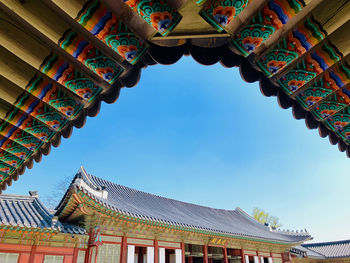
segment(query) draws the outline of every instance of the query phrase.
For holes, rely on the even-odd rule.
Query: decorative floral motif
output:
[[[313,115],[318,119],[322,121],[330,118],[336,113],[340,110],[347,106],[350,102],[350,101],[349,97],[340,90],[338,90],[338,91],[326,100],[321,103],[312,111]]]
[[[13,167],[19,167],[23,162],[23,160],[12,154],[4,150],[1,150],[0,148],[0,161],[9,165]]]
[[[48,56],[40,67],[40,70],[45,74],[51,78],[69,89],[85,100],[90,101],[94,99],[97,94],[101,91],[101,88],[97,86],[86,76],[80,72],[76,70],[73,66],[62,59],[58,58],[56,55],[52,54]]]
[[[8,175],[14,172],[14,168],[13,167],[1,162],[0,165],[0,172],[4,174]]]
[[[75,32],[69,29],[59,41],[59,45],[66,51],[79,61],[89,68],[91,70],[100,77],[109,83],[113,84],[124,70],[123,68],[117,65],[117,63],[112,60],[108,57],[104,55],[81,36],[80,36]]]
[[[258,14],[256,14],[248,25],[244,27],[238,35],[232,39],[232,42],[243,55],[247,56],[251,53],[272,35],[276,30],[281,28],[285,24],[302,9],[305,5],[303,1],[299,0],[270,0]]]
[[[78,101],[71,96],[69,96],[55,85],[39,76],[35,76],[29,83],[26,88],[28,92],[57,110],[64,114],[67,118],[71,120],[75,118],[75,117],[80,111],[83,107]]]
[[[348,126],[350,123],[350,112],[349,107],[347,107],[335,114],[324,122],[328,128],[329,127],[332,130],[336,132],[341,136],[341,135],[347,125]],[[348,98],[347,98],[348,100],[350,99]]]
[[[91,33],[111,48],[131,64],[136,64],[144,54],[147,49],[147,45],[133,34],[122,22],[118,20],[116,16],[104,7],[98,0],[94,0],[87,3],[79,13],[76,21]]]
[[[179,23],[182,18],[180,14],[172,9],[165,1],[161,0],[124,0],[124,2],[136,12],[149,24],[157,31],[164,36],[168,35],[175,27]]]
[[[279,42],[269,51],[258,60],[257,64],[263,71],[268,77],[272,76],[278,72],[290,63],[303,54],[311,48],[317,44],[326,37],[326,32],[324,32],[322,28],[317,21],[313,19],[307,18],[298,28],[294,30],[289,32],[287,36],[285,37]]]
[[[284,90],[289,94],[293,93],[299,89],[308,82],[321,73],[340,60],[343,56],[333,45],[329,44],[324,44],[313,51],[309,54],[297,65],[295,69],[289,70],[285,75],[280,78],[279,83]]]
[[[338,133],[343,140],[349,145],[350,145],[350,125],[346,125],[348,126],[342,127],[344,128],[340,131]],[[346,111],[349,112],[349,108],[347,108]]]
[[[0,148],[12,154],[21,159],[25,160],[33,153],[30,150],[13,141],[9,140],[1,140],[0,143]]]
[[[329,95],[335,91],[341,88],[334,79],[336,78],[336,73],[326,71],[323,75],[321,79],[318,80],[312,85],[299,94],[296,98],[299,103],[306,109],[311,107],[315,104],[322,100]]]
[[[17,103],[14,104],[14,106],[29,114],[47,125],[53,129],[59,131],[67,124],[68,120],[64,118],[59,114],[57,112],[53,111],[51,107],[25,92],[21,97],[17,99]]]
[[[204,6],[200,12],[200,14],[206,21],[220,32],[232,21],[234,17],[236,17],[239,13],[243,11],[248,4],[250,0],[211,0]]]
[[[40,140],[44,142],[48,142],[55,134],[55,132],[48,127],[44,125],[31,116],[26,114],[19,110],[20,109],[15,108],[10,112],[6,115],[6,121],[16,127],[27,132]],[[5,123],[0,126],[4,125],[8,125]]]

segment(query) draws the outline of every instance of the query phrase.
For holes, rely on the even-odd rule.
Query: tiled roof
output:
[[[40,202],[37,196],[8,195],[0,195],[0,227],[5,226],[25,228],[32,228],[46,230],[50,230],[54,232],[58,232],[74,234],[85,234],[86,231],[82,228],[61,222],[55,219],[53,214],[49,212],[47,208]]]
[[[339,258],[350,257],[350,240],[343,240],[341,241],[325,242],[317,243],[303,244],[302,247],[315,252],[323,255],[327,258]]]
[[[304,257],[306,256],[312,258],[322,259],[326,258],[325,256],[321,254],[307,248],[301,245],[293,247],[290,251],[293,255],[294,254],[298,255],[300,257]]]
[[[239,208],[232,210],[217,209],[171,199],[140,191],[124,186],[116,184],[92,175],[87,174],[84,169],[81,168],[72,184],[106,207],[123,214],[131,217],[158,222],[171,225],[180,226],[189,229],[201,230],[212,233],[217,233],[232,236],[248,237],[273,241],[277,241],[289,243],[300,243],[310,238],[309,234],[304,232],[298,233],[287,233],[276,230],[272,230],[267,226],[260,223]],[[58,207],[58,214],[63,208],[63,202]]]

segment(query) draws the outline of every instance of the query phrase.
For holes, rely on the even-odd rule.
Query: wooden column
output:
[[[223,263],[228,263],[227,250],[227,248],[225,247],[223,247],[224,261]]]
[[[127,261],[127,237],[125,233],[123,237],[122,237],[121,258],[121,263],[126,263]]]
[[[208,246],[207,245],[203,245],[203,263],[208,263]]]
[[[75,246],[73,253],[73,257],[72,262],[75,263],[77,262],[79,249],[76,247]]]
[[[242,248],[241,250],[241,259],[242,263],[248,263],[250,262],[245,262],[244,250]]]
[[[158,240],[156,240],[158,239],[154,240],[154,263],[158,263],[159,261],[159,257],[158,244]]]
[[[34,261],[35,254],[37,247],[36,245],[33,245],[31,251],[29,259],[29,263],[33,263]]]
[[[181,242],[182,257],[182,263],[185,263],[185,243],[183,242]]]

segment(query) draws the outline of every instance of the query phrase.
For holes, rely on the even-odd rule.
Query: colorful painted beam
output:
[[[293,17],[303,9],[309,1],[297,0],[270,0],[262,9],[262,10],[255,15],[248,24],[244,26],[236,36],[232,39],[232,43],[244,56],[248,56],[250,54],[271,36],[276,30],[280,29]]]
[[[230,24],[234,18],[238,15],[247,7],[251,0],[210,0],[205,4],[200,12],[200,14],[203,18],[205,20],[211,25],[219,32],[223,31]],[[198,4],[202,4],[203,1],[197,2]]]
[[[20,2],[5,0],[1,3],[21,17],[25,21],[44,35],[50,38],[50,40],[71,55],[98,76],[110,84],[114,84],[124,70],[122,66],[112,59],[104,54],[88,41],[82,35],[71,29],[67,22],[60,17],[43,3],[39,1],[30,0],[26,2],[25,9]]]
[[[139,38],[119,19],[101,3],[97,0],[84,1],[58,0],[52,1],[60,8],[73,18],[79,24],[114,51],[131,64],[135,64],[140,60],[147,50],[149,48],[144,41]]]
[[[176,11],[164,0],[123,0],[125,4],[126,4],[158,32],[163,36],[167,36],[176,26],[183,17]]]

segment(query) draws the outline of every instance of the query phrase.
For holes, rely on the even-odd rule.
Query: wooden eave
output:
[[[225,233],[212,232],[212,231],[189,227],[144,219],[131,216],[116,210],[101,203],[97,200],[89,193],[78,188],[74,187],[74,191],[68,191],[69,194],[65,197],[66,201],[62,202],[56,214],[59,218],[61,222],[73,223],[78,224],[84,223],[85,227],[88,226],[103,225],[102,222],[111,225],[118,224],[124,227],[133,228],[140,226],[155,232],[172,232],[184,235],[192,235],[194,234],[203,237],[220,240],[249,242],[253,242],[271,244],[287,248],[300,244],[300,242],[296,243],[277,241],[261,238],[236,235]],[[84,217],[84,222],[79,222]],[[73,194],[78,196],[78,198],[73,196]],[[77,198],[81,201],[76,202]]]
[[[142,69],[155,64],[171,64],[176,62],[184,55],[190,55],[198,62],[204,65],[211,65],[219,62],[225,67],[238,67],[243,79],[248,82],[259,81],[261,93],[266,96],[276,96],[279,104],[284,109],[291,108],[295,119],[305,119],[307,128],[318,129],[321,137],[329,137],[330,142],[350,157],[350,38],[347,33],[350,28],[350,2],[345,0],[239,0],[152,0],[147,7],[142,1],[88,0],[28,0],[22,1],[0,0],[0,190],[3,190],[36,162],[41,161],[43,155],[49,154],[51,146],[58,147],[62,137],[69,138],[74,128],[83,128],[87,116],[94,116],[98,114],[101,102],[112,103],[118,98],[121,88],[135,86],[139,81]],[[150,14],[142,11],[148,9]]]

